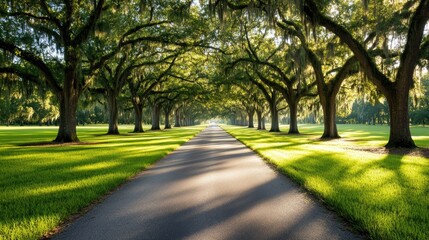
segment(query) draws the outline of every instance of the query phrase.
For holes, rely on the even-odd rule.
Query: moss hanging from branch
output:
[[[278,0],[267,0],[266,2],[262,1],[254,0],[243,1],[223,0],[209,0],[208,8],[211,16],[217,15],[217,17],[222,23],[228,15],[228,11],[231,12],[239,10],[244,10],[249,17],[264,17],[267,22],[272,26],[274,25],[276,16],[277,10],[279,6],[282,1]]]

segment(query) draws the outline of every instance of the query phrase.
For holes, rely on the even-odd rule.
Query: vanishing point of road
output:
[[[194,138],[147,170],[138,175],[135,179],[125,184],[94,208],[71,224],[61,233],[55,236],[54,239],[92,239],[96,240],[117,239],[195,239],[201,240],[212,239],[318,239],[358,239],[362,237],[348,231],[343,222],[287,178],[271,169],[261,158],[217,126],[210,126]]]

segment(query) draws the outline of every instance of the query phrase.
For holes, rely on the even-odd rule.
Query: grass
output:
[[[323,130],[322,126],[316,125],[300,125],[301,135],[286,135],[287,127],[280,133],[272,133],[241,127],[223,126],[228,132],[254,150],[284,173],[302,185],[345,218],[349,220],[357,230],[365,232],[373,239],[429,239],[429,159],[424,157],[370,152],[361,150],[370,147],[382,147],[387,141],[389,131],[387,126],[339,125],[339,132],[343,138],[339,140],[323,141],[318,140]],[[416,144],[421,147],[429,148],[429,128],[419,127],[412,127],[412,133]]]
[[[109,136],[104,134],[107,130],[107,126],[84,126],[77,129],[81,141],[92,143],[87,145],[41,146],[28,146],[29,143],[48,142],[52,140],[56,134],[57,129],[53,127],[0,127],[0,239],[37,239],[51,230],[72,215],[78,213],[85,207],[181,145],[202,130],[203,126],[175,128],[165,131],[152,131],[136,134],[127,134],[132,130],[132,126],[122,126],[120,130],[125,134],[118,136]]]

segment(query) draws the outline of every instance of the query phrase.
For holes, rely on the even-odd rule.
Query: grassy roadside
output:
[[[242,127],[222,126],[227,131],[277,167],[281,171],[288,175],[314,194],[321,198],[326,204],[335,209],[338,213],[351,221],[357,229],[368,232],[372,239],[429,239],[429,158],[417,156],[391,154],[368,150],[387,143],[388,128],[383,126],[339,125],[339,131],[343,138],[339,140],[325,141],[319,141],[323,128],[318,125],[300,125],[301,135],[288,135],[284,133],[272,133]],[[429,147],[429,128],[416,127],[412,129],[416,144],[422,147]]]
[[[0,127],[0,239],[37,239],[55,227],[72,214],[77,213],[86,206],[167,154],[197,134],[204,126],[175,128],[165,131],[152,131],[136,134],[127,134],[132,130],[132,126],[122,126],[120,131],[125,134],[117,136],[108,136],[104,134],[107,130],[107,126],[87,126],[78,128],[78,134],[81,141],[88,144],[59,146],[47,145],[31,145],[31,143],[48,142],[52,140],[57,132],[55,127]]]

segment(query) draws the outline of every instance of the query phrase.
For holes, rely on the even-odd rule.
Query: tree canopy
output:
[[[232,123],[254,127],[253,119],[256,112],[258,129],[265,129],[265,119],[271,123],[270,131],[280,131],[279,122],[289,123],[289,134],[299,134],[298,122],[324,123],[323,138],[339,138],[336,123],[364,122],[390,125],[390,136],[386,147],[415,147],[410,131],[410,124],[426,124],[428,117],[427,91],[429,54],[429,0],[393,1],[324,1],[302,0],[297,1],[223,0],[198,1],[186,0],[119,1],[107,0],[86,1],[66,0],[25,0],[21,1],[5,1],[0,4],[0,93],[0,121],[5,124],[20,124],[31,123],[60,125],[55,142],[79,142],[76,130],[77,123],[109,122],[108,134],[119,134],[118,126],[120,122],[134,122],[136,132],[143,132],[142,122],[151,122],[153,130],[160,129],[160,121],[164,121],[165,127],[188,125],[214,118],[222,118]]]

